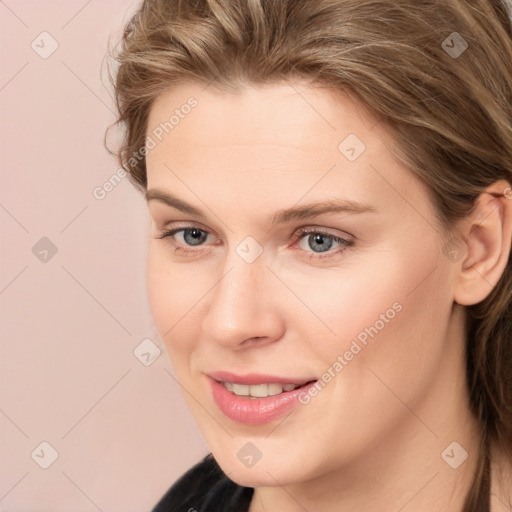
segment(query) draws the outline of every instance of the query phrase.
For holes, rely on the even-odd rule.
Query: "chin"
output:
[[[254,468],[236,468],[228,477],[240,486],[257,488],[258,487],[274,487],[277,485],[283,486],[295,483],[300,480],[292,477],[285,471],[273,470],[270,468],[262,467],[258,469]]]
[[[283,458],[279,454],[265,460],[261,459],[251,467],[245,467],[243,463],[239,462],[238,458],[227,458],[224,456],[217,457],[214,452],[215,458],[223,471],[229,478],[239,485],[247,487],[273,487],[277,485],[289,485],[295,483],[304,479],[304,474],[298,474],[297,469],[300,465],[300,461],[295,465],[291,459],[287,459],[287,465],[283,466],[282,462]]]

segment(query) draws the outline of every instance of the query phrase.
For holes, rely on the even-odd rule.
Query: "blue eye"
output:
[[[354,241],[322,231],[317,228],[309,228],[307,229],[301,229],[292,236],[294,242],[299,241],[298,245],[306,258],[311,259],[316,259],[330,257],[334,256],[342,252],[348,247],[354,245]],[[201,247],[208,238],[208,236],[213,234],[206,230],[191,226],[192,227],[183,227],[164,231],[156,238],[161,239],[167,238],[174,248],[174,253],[189,254],[201,254],[206,248]],[[179,235],[182,240],[175,240]],[[197,247],[197,249],[190,249],[193,247]],[[336,250],[331,250],[334,246]]]
[[[328,236],[324,234],[320,233],[315,233],[313,234],[309,233],[300,241],[307,240],[309,248],[316,252],[324,252],[332,248],[333,244],[336,242],[332,236]],[[315,249],[320,249],[317,251]]]
[[[186,247],[201,246],[210,233],[202,229],[195,227],[187,227],[185,228],[178,228],[164,231],[157,239],[168,239],[174,247],[174,252],[185,254],[202,252],[202,249],[198,250],[189,249]],[[184,247],[175,243],[175,236],[181,233],[184,243]]]
[[[186,244],[194,246],[195,245],[199,245],[205,241],[208,235],[208,232],[195,228],[186,228],[178,231],[183,231],[183,239],[186,243]]]
[[[307,253],[307,258],[319,258],[330,257],[340,253],[347,247],[353,246],[354,242],[348,239],[321,231],[316,228],[310,228],[308,229],[304,229],[294,236],[294,238],[299,240],[299,247]],[[336,244],[342,248],[331,252],[330,250],[335,244]],[[303,242],[307,242],[305,247]],[[312,252],[308,251],[308,247]],[[327,253],[324,255],[321,253]]]

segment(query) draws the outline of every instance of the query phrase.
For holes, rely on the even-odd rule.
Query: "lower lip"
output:
[[[262,398],[247,398],[236,395],[228,390],[223,384],[211,378],[209,378],[211,384],[214,400],[222,412],[229,418],[237,422],[252,425],[259,425],[267,423],[280,417],[295,407],[300,404],[298,398],[300,394],[308,391],[308,388],[314,385],[316,381],[295,390],[290,391]]]

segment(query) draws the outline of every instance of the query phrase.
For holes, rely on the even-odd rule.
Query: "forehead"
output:
[[[260,199],[259,207],[273,209],[279,206],[294,204],[302,199],[314,200],[340,196],[365,202],[386,203],[395,208],[404,206],[403,193],[414,201],[425,202],[425,190],[417,178],[397,162],[393,150],[394,140],[390,134],[365,107],[350,95],[301,83],[284,82],[255,87],[245,87],[233,93],[221,93],[204,85],[185,83],[168,89],[156,99],[150,112],[147,135],[155,139],[156,145],[147,155],[148,186],[177,191],[191,199],[200,192],[202,198],[214,202],[237,195]],[[155,130],[160,133],[161,141],[154,137]]]
[[[183,142],[179,135],[185,125],[190,128],[185,135],[189,136],[192,129],[195,134],[195,145],[212,144],[220,146],[237,144],[251,146],[256,144],[286,146],[306,149],[319,145],[326,146],[331,142],[335,144],[340,135],[351,130],[363,132],[376,124],[377,119],[354,98],[345,93],[324,88],[310,86],[304,83],[279,82],[256,86],[245,86],[234,92],[226,93],[194,83],[183,83],[169,89],[158,96],[151,108],[148,125],[148,132],[174,117],[164,136],[172,134],[173,140]],[[194,102],[195,106],[190,109],[187,105]]]

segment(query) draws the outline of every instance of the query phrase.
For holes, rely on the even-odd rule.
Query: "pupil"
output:
[[[317,249],[321,249],[320,250],[316,252],[324,252],[328,250],[332,247],[332,240],[331,240],[327,237],[321,234],[317,234],[313,237],[313,241],[311,244],[311,239],[310,237],[310,242],[309,244],[310,248],[314,250]]]
[[[197,245],[201,243],[206,237],[206,233],[205,233],[200,230],[193,228],[195,229],[188,229],[184,231],[184,238],[186,242],[190,245]]]

